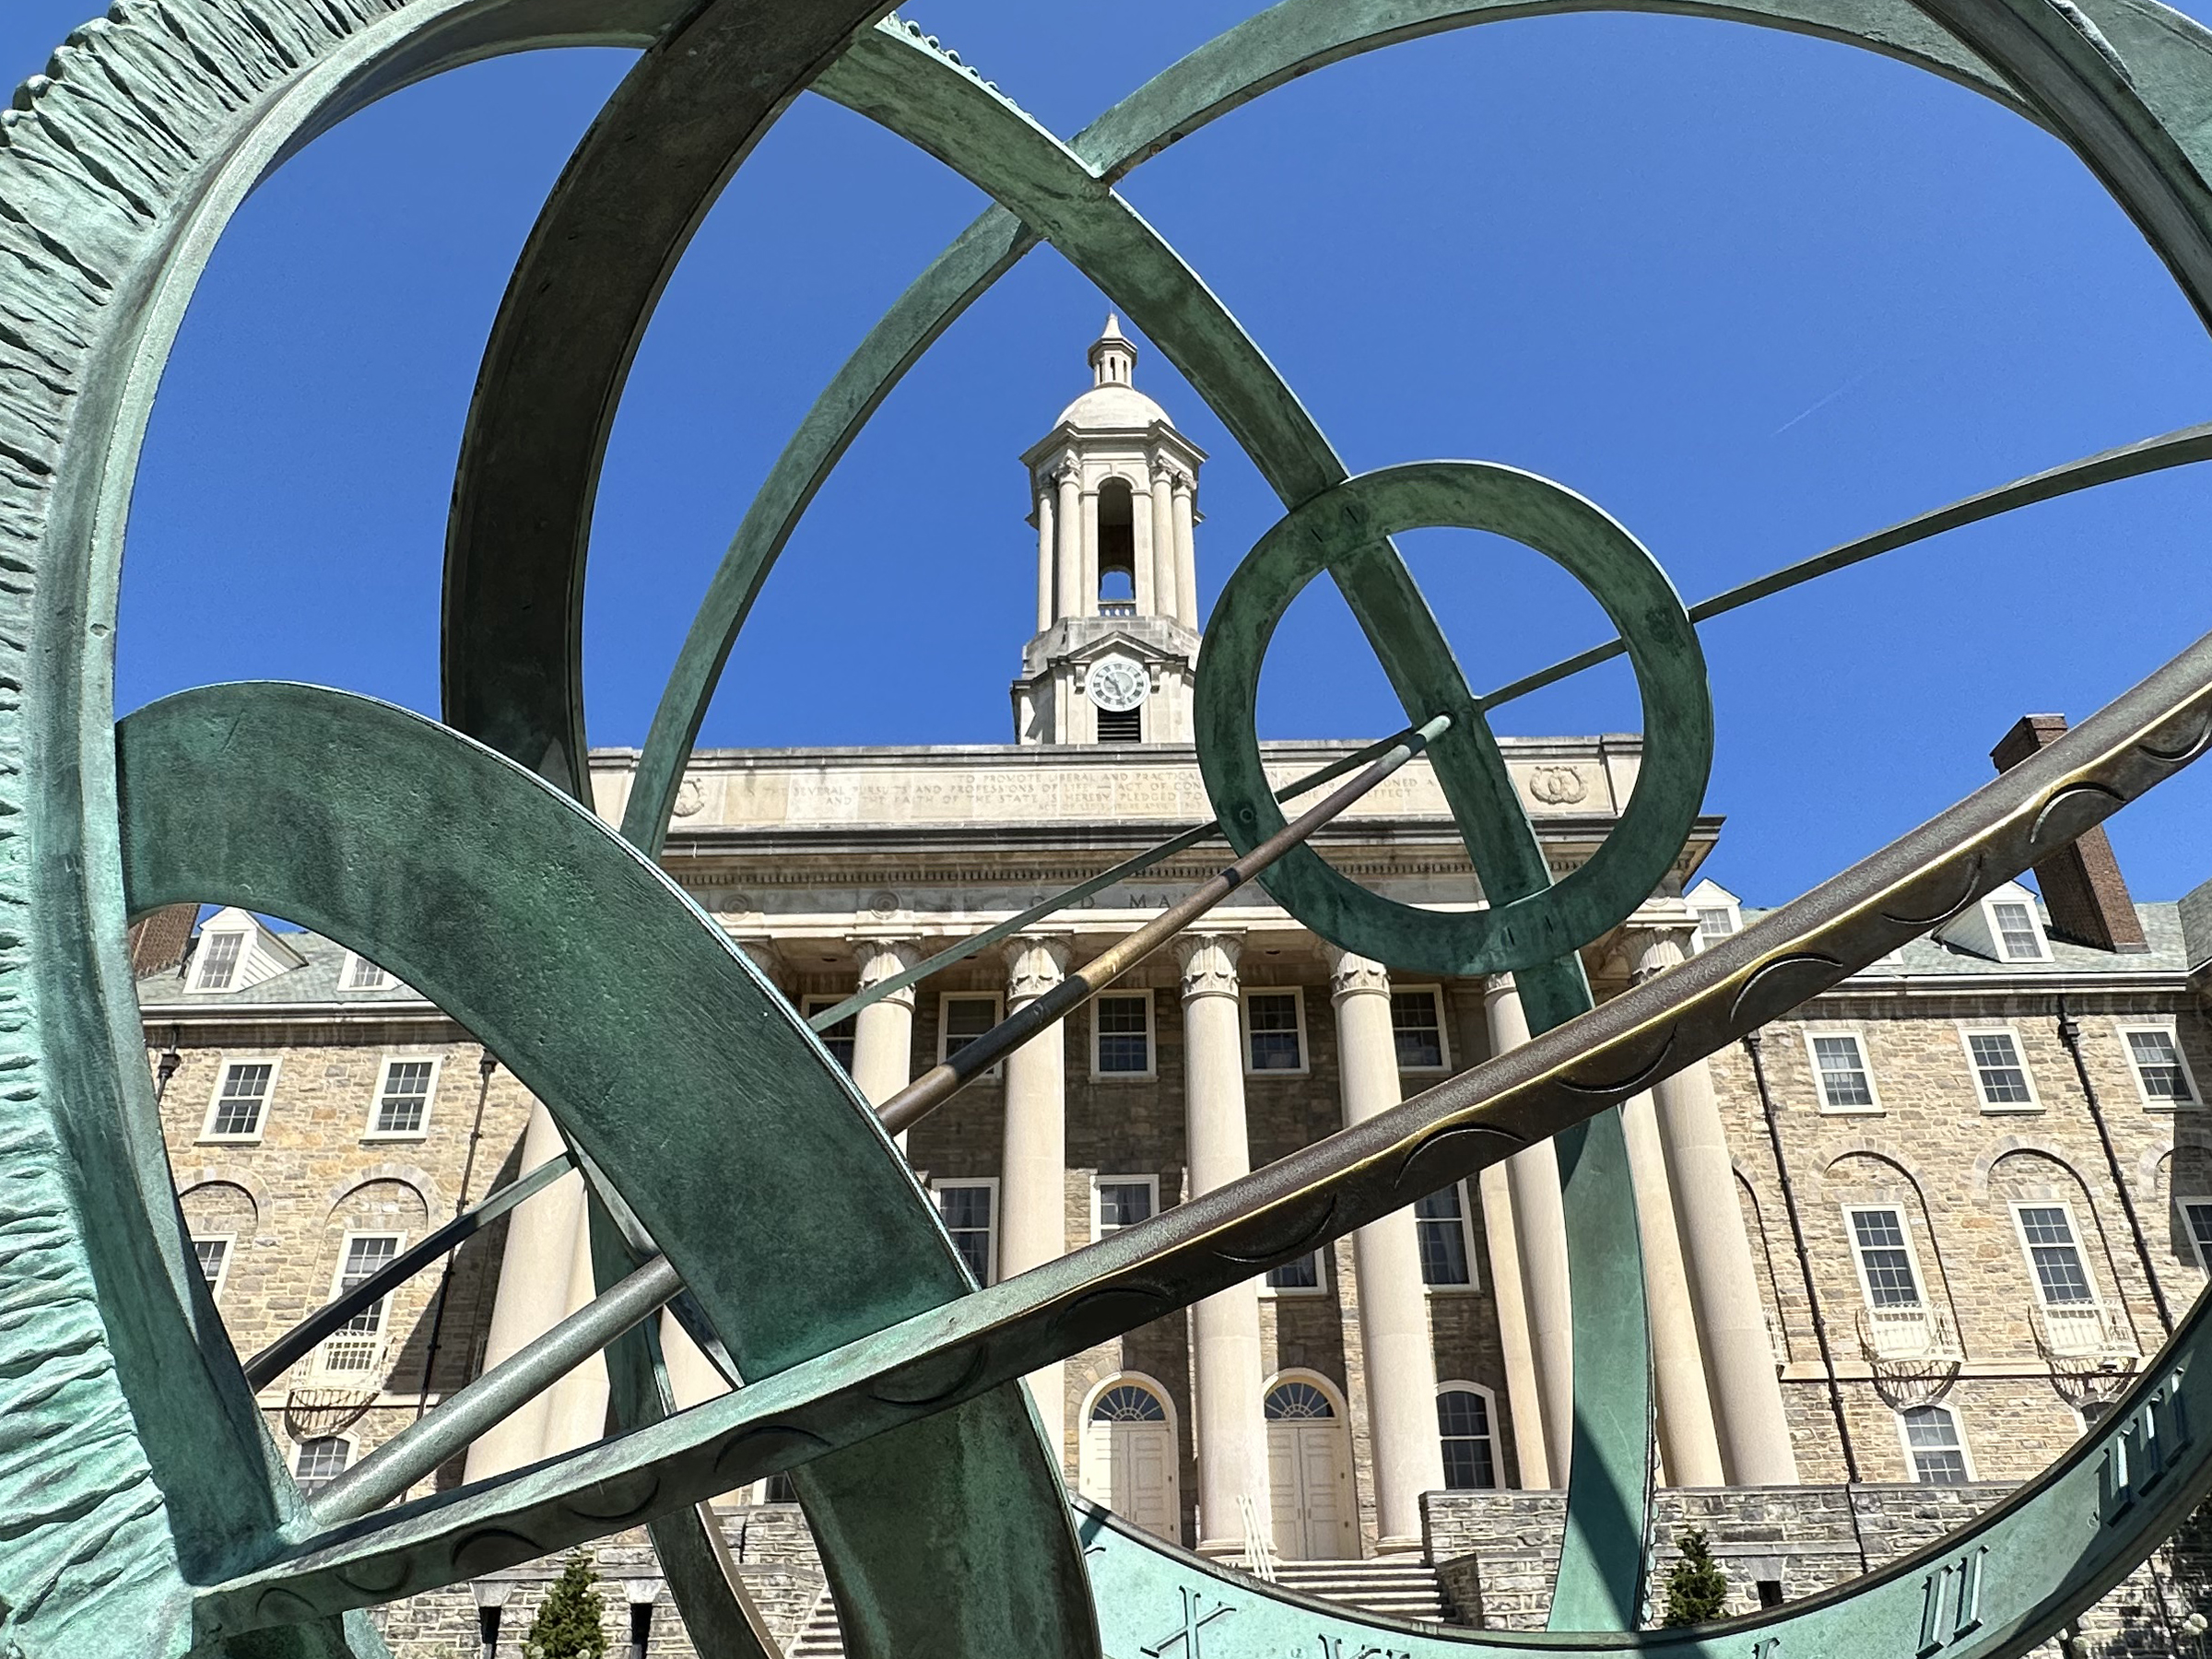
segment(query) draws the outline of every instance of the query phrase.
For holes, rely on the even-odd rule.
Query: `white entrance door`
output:
[[[1079,1490],[1131,1523],[1171,1542],[1180,1540],[1180,1489],[1174,1433],[1160,1397],[1144,1384],[1119,1382],[1095,1400],[1084,1429],[1079,1474]]]
[[[1356,1558],[1347,1459],[1345,1455],[1342,1425],[1328,1396],[1313,1384],[1293,1380],[1279,1383],[1267,1395],[1265,1411],[1267,1426],[1272,1519],[1277,1552],[1285,1559],[1345,1559]]]

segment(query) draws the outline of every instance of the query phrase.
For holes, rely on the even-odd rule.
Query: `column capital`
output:
[[[1483,982],[1482,988],[1486,1005],[1493,1003],[1509,994],[1517,994],[1517,988],[1513,974],[1509,971],[1488,975]]]
[[[1696,930],[1693,923],[1677,926],[1635,927],[1624,930],[1621,942],[1630,963],[1632,983],[1640,983],[1687,959],[1689,953],[1688,947]]]
[[[782,990],[781,976],[784,968],[776,941],[766,935],[734,935],[734,942],[762,976]]]
[[[918,964],[924,959],[920,939],[910,936],[888,937],[853,936],[847,939],[859,967],[859,988],[864,991]],[[910,986],[881,1000],[901,1003],[910,1009],[915,1005],[915,987]]]
[[[1332,945],[1324,946],[1324,954],[1330,971],[1333,1001],[1340,1002],[1347,996],[1368,994],[1388,994],[1390,987],[1388,970],[1380,962]]]
[[[1007,942],[1003,953],[1007,969],[1007,994],[1009,1005],[1031,1001],[1060,984],[1073,958],[1072,941],[1063,936],[1024,934]]]
[[[1235,932],[1187,933],[1175,938],[1173,946],[1182,973],[1182,994],[1185,1001],[1207,995],[1235,996],[1240,987],[1238,971],[1243,942],[1243,934]]]

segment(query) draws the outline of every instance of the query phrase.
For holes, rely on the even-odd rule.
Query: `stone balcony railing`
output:
[[[1873,1363],[1922,1362],[1940,1364],[1959,1362],[1963,1351],[1954,1324],[1947,1312],[1924,1304],[1862,1308],[1858,1316],[1861,1347],[1865,1358]]]
[[[2093,1360],[2110,1365],[2131,1361],[2139,1357],[2139,1347],[2125,1318],[2119,1309],[2095,1300],[2045,1305],[2039,1312],[2038,1341],[2046,1358],[2066,1360]]]

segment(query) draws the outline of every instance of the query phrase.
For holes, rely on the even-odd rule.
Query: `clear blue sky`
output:
[[[1492,458],[1544,473],[1596,500],[1645,541],[1690,599],[1912,512],[2053,464],[2212,416],[2212,346],[2136,233],[2056,143],[1971,93],[1864,53],[1758,29],[1671,18],[1584,16],[1497,24],[1319,73],[1220,123],[1135,174],[1124,189],[1254,333],[1355,469],[1437,455]],[[486,64],[397,96],[320,140],[251,199],[212,264],[162,390],[134,508],[120,648],[122,706],[213,679],[282,676],[358,688],[434,713],[441,533],[460,430],[489,320],[542,196],[627,59],[580,51]],[[1991,744],[2024,711],[2086,714],[2203,630],[2212,477],[2200,468],[2109,488],[1931,544],[1707,626],[1720,747],[1708,805],[1731,821],[1712,872],[1754,903],[1778,903],[1982,782]],[[1105,300],[1047,250],[976,308],[907,381],[822,495],[742,639],[703,738],[723,745],[1006,741],[1008,685],[1032,619],[1033,545],[1018,455],[1079,386]],[[974,189],[854,116],[810,99],[787,115],[717,208],[669,291],[632,375],[600,497],[589,591],[587,682],[594,743],[638,743],[702,584],[790,428],[878,312],[982,205]],[[1242,13],[1214,0],[956,0],[913,15],[1063,134]],[[1476,684],[1490,686],[1603,636],[1595,606],[1535,554],[1482,537],[1431,534],[1410,542],[1416,570]],[[1401,721],[1341,603],[1312,590],[1278,639],[1263,691],[1263,735],[1368,737]],[[1137,377],[1214,455],[1202,483],[1202,602],[1278,512],[1250,464],[1154,351]],[[2138,897],[2172,898],[2212,874],[2204,824],[2212,772],[2197,772],[2122,816],[2112,834]],[[1509,734],[1634,729],[1632,682],[1616,667],[1503,711]],[[0,71],[30,75],[92,0],[9,0],[0,11]]]

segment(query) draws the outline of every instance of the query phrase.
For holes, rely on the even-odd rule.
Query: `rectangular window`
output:
[[[364,958],[349,953],[340,988],[351,991],[379,991],[389,988],[394,981],[381,967]]]
[[[2007,960],[2041,960],[2046,956],[2041,937],[2027,904],[2018,901],[1997,901],[1989,906],[1991,918],[1999,940],[2001,956]]]
[[[1318,1293],[1324,1288],[1319,1253],[1317,1252],[1270,1270],[1265,1277],[1266,1287],[1277,1291]]]
[[[194,989],[204,991],[221,991],[230,988],[243,954],[246,935],[236,930],[202,937],[199,961],[194,979]]]
[[[1827,1111],[1871,1111],[1878,1109],[1859,1038],[1853,1033],[1814,1033],[1808,1039],[1816,1068],[1822,1106]]]
[[[1093,1241],[1148,1219],[1157,1212],[1158,1177],[1098,1176],[1093,1184]]]
[[[234,1063],[225,1067],[211,1111],[204,1139],[251,1139],[258,1137],[276,1068],[273,1062]]]
[[[1900,1414],[1906,1444],[1919,1484],[1962,1486],[1971,1479],[1956,1418],[1947,1407],[1934,1406],[1910,1407]]]
[[[2124,1034],[2144,1101],[2156,1105],[2194,1104],[2196,1098],[2173,1031],[2163,1027],[2129,1029]]]
[[[1734,913],[1726,907],[1700,907],[1695,912],[1700,946],[1709,946],[1737,932]]]
[[[1416,1202],[1417,1229],[1424,1284],[1432,1287],[1470,1287],[1474,1286],[1464,1183],[1455,1183]]]
[[[932,1183],[945,1228],[979,1285],[987,1286],[995,1281],[995,1181],[939,1181]]]
[[[2044,1306],[2088,1304],[2096,1300],[2075,1236],[2069,1214],[2064,1206],[2019,1206],[2015,1210],[2020,1235]]]
[[[227,1237],[194,1237],[192,1241],[197,1265],[212,1298],[219,1298],[232,1241]]]
[[[2212,1274],[2212,1200],[2183,1200],[2182,1208],[2191,1239],[2195,1250],[2200,1268]]]
[[[1092,1006],[1095,1041],[1094,1073],[1099,1076],[1146,1077],[1152,1074],[1152,995],[1148,993],[1100,995]]]
[[[816,1033],[818,1038],[841,1067],[850,1076],[852,1070],[858,1014],[853,1014]],[[805,1001],[803,1012],[809,1018],[846,999],[841,997],[823,996],[809,996]]]
[[[1966,1032],[1964,1036],[1983,1105],[1989,1108],[2032,1107],[2038,1103],[2014,1033],[2007,1030]]]
[[[998,1023],[999,997],[991,994],[947,994],[940,1001],[939,1062],[947,1061]]]
[[[1409,990],[1394,990],[1391,994],[1391,1011],[1397,1064],[1400,1071],[1430,1071],[1445,1069],[1447,1062],[1442,1026],[1440,991],[1432,987]]]
[[[322,1346],[320,1364],[324,1373],[354,1375],[374,1371],[381,1351],[383,1327],[389,1299],[385,1297],[363,1310],[342,1325]],[[334,1300],[363,1283],[396,1258],[402,1241],[397,1234],[358,1234],[347,1237],[333,1296]]]
[[[1255,991],[1246,993],[1244,1000],[1248,1049],[1248,1069],[1253,1073],[1304,1071],[1305,1065],[1302,1038],[1301,994],[1296,990],[1281,991]]]
[[[1868,1208],[1848,1211],[1863,1282],[1869,1304],[1876,1308],[1921,1306],[1924,1300],[1900,1212],[1889,1208]]]
[[[346,1469],[349,1463],[351,1448],[342,1438],[331,1436],[314,1438],[300,1441],[295,1454],[294,1468],[295,1478],[302,1492],[311,1494],[328,1484]]]
[[[370,1132],[376,1136],[419,1136],[425,1133],[438,1064],[431,1059],[394,1059],[387,1062]]]

